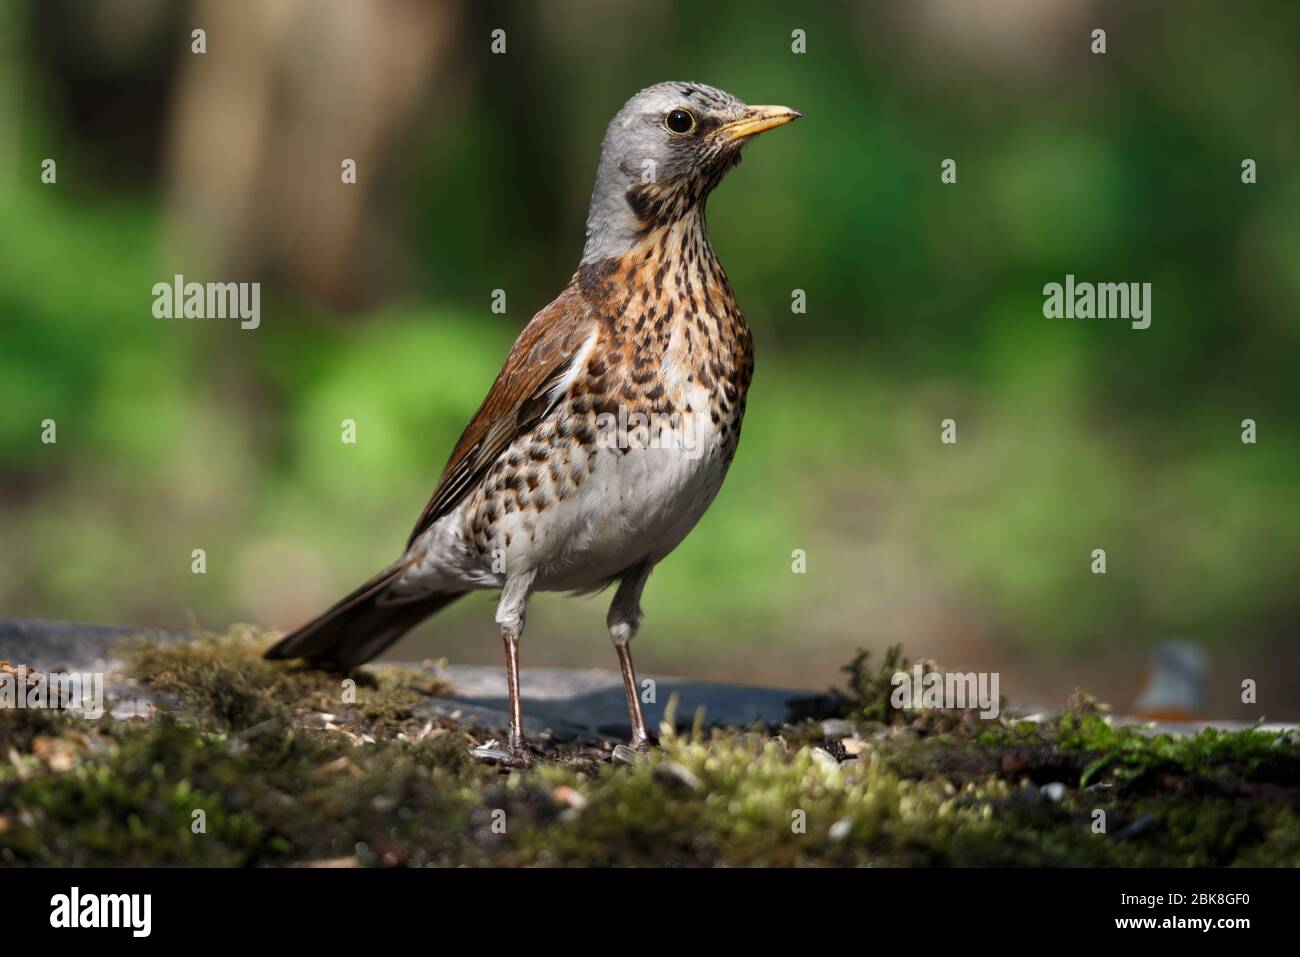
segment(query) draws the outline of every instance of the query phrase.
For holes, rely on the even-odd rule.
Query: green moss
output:
[[[548,760],[529,772],[504,772],[469,759],[468,749],[486,737],[480,729],[415,717],[420,696],[433,689],[427,678],[389,668],[358,676],[355,702],[342,701],[339,678],[259,659],[267,638],[246,629],[186,644],[134,647],[131,664],[138,679],[179,702],[182,719],[88,721],[53,712],[0,711],[0,852],[4,863],[54,864],[280,865],[332,861],[370,865],[1106,865],[1212,866],[1300,864],[1300,749],[1288,737],[1255,731],[1176,738],[1114,728],[1091,708],[1077,708],[1053,722],[878,721],[879,686],[857,659],[841,703],[857,736],[828,738],[813,719],[789,724],[776,736],[753,729],[674,732],[670,716],[661,729],[661,747],[645,762],[629,766],[610,763],[607,748],[551,747]],[[837,762],[848,744],[858,759]],[[899,655],[880,667],[898,669]]]
[[[847,690],[833,689],[825,695],[793,702],[791,710],[791,720],[833,718],[854,718],[873,723],[884,724],[905,720],[910,715],[891,707],[892,679],[895,673],[910,670],[910,662],[902,655],[901,644],[887,648],[880,664],[873,667],[869,665],[870,652],[861,648],[853,659],[840,670],[848,673]]]
[[[163,644],[135,641],[123,648],[134,676],[147,687],[180,698],[203,728],[237,731],[272,725],[287,727],[308,713],[340,716],[360,733],[399,733],[423,697],[448,691],[442,680],[407,669],[377,666],[350,676],[263,660],[262,654],[275,637],[248,626],[237,626],[227,635],[203,634],[191,642]]]

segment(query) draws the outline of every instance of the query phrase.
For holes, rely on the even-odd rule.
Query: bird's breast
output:
[[[644,559],[659,560],[685,537],[717,494],[736,449],[753,362],[749,334],[707,240],[696,234],[659,236],[635,254],[597,271],[586,293],[595,319],[593,338],[582,349],[554,408],[502,455],[460,509],[457,522],[475,564],[505,578],[512,568],[538,569],[536,588],[557,590],[593,588]]]

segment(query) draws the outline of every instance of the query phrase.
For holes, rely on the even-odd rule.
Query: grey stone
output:
[[[111,712],[118,716],[150,715],[155,706],[174,709],[177,702],[164,700],[130,681],[114,648],[125,638],[138,635],[160,643],[189,639],[181,632],[57,621],[0,619],[0,659],[42,671],[90,671],[103,673]],[[521,677],[525,731],[532,736],[549,730],[555,739],[595,741],[626,739],[630,732],[623,684],[618,673],[596,669],[524,668]],[[656,676],[656,702],[642,704],[648,726],[653,729],[662,723],[667,702],[676,694],[677,728],[688,729],[697,710],[703,708],[707,726],[742,727],[756,722],[773,728],[785,722],[791,701],[809,699],[809,691],[697,681],[686,678]],[[450,717],[495,732],[507,728],[507,697],[503,667],[452,665],[435,672],[453,687],[450,696],[428,699],[420,716],[434,718]],[[1115,726],[1136,725],[1146,734],[1194,734],[1209,726],[1231,731],[1257,727],[1262,730],[1300,732],[1300,725],[1275,723],[1258,725],[1243,721],[1151,722],[1136,717],[1114,716]],[[845,722],[823,721],[822,731],[830,738],[846,737],[853,731]],[[1051,721],[1058,712],[1041,709],[1032,718]],[[430,670],[417,664],[395,664],[409,669]],[[837,757],[823,752],[830,762]]]
[[[159,702],[129,681],[114,647],[126,638],[139,635],[155,641],[187,640],[187,634],[157,630],[93,625],[56,621],[0,620],[0,658],[43,671],[103,671],[108,695],[120,706],[128,701],[131,715],[148,710],[148,703],[175,704]],[[521,674],[525,732],[536,736],[549,729],[555,738],[594,741],[630,738],[626,699],[620,674],[596,669],[524,668]],[[689,728],[696,709],[704,708],[707,726],[741,727],[756,722],[775,727],[785,720],[790,699],[807,695],[806,691],[745,686],[656,676],[656,702],[642,704],[647,724],[653,730],[662,722],[666,703],[676,694],[680,729]],[[450,696],[427,699],[422,717],[451,718],[492,731],[504,731],[508,725],[507,692],[503,667],[453,665],[432,671],[453,686]],[[429,671],[424,665],[393,663],[398,667]]]

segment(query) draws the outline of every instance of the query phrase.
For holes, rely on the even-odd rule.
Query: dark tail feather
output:
[[[426,618],[466,593],[462,592],[437,593],[418,599],[397,603],[385,602],[389,587],[405,567],[401,562],[381,572],[315,619],[286,636],[264,654],[267,659],[305,658],[313,664],[350,668],[371,660]]]

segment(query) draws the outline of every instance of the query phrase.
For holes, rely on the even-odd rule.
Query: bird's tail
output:
[[[426,618],[462,596],[465,592],[437,593],[409,600],[395,601],[388,588],[406,566],[399,562],[379,573],[319,616],[281,639],[264,654],[267,659],[305,658],[314,665],[350,668],[371,660]]]

